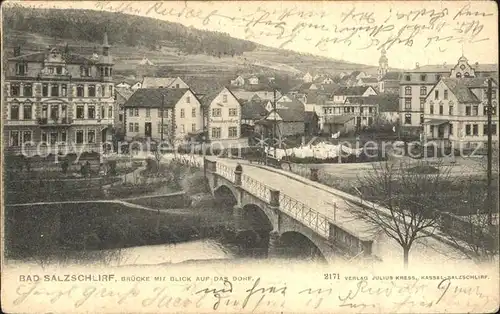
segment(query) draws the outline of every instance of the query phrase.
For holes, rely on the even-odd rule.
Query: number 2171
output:
[[[325,273],[324,275],[324,279],[329,280],[336,279],[340,279],[340,275],[337,273]]]

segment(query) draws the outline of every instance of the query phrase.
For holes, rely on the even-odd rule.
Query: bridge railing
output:
[[[219,162],[217,162],[216,165],[216,173],[221,176],[225,178],[234,183],[235,181],[235,172],[234,174],[235,169],[231,167],[225,165]]]
[[[246,175],[242,175],[242,183],[241,185],[243,189],[244,189],[255,196],[267,202],[271,202],[271,188],[257,180],[254,179]]]
[[[286,194],[280,193],[280,208],[289,215],[313,230],[323,237],[328,239],[330,234],[330,219],[324,215],[321,214],[305,204],[301,202],[294,199]]]

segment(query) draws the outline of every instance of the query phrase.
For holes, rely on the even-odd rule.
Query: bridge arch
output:
[[[275,253],[279,256],[290,258],[295,258],[306,261],[311,261],[323,263],[327,263],[326,254],[322,250],[322,245],[317,243],[307,235],[303,233],[296,231],[286,231],[280,235],[278,242],[276,244],[276,251]]]
[[[218,203],[224,207],[227,208],[232,208],[236,205],[238,204],[238,199],[237,195],[231,188],[226,185],[219,185],[214,191],[214,196]]]
[[[250,226],[253,230],[256,230],[268,232],[272,231],[274,229],[273,222],[273,218],[261,207],[255,204],[246,204],[243,208],[243,219],[248,222],[249,222]]]

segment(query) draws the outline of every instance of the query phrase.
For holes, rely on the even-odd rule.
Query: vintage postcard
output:
[[[1,163],[2,175],[2,240],[1,307],[7,313],[490,313],[499,309],[498,84],[498,6],[490,1],[8,1],[1,4],[2,38]]]

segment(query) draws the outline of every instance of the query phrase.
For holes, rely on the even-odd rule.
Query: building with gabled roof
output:
[[[433,141],[449,145],[454,141],[460,141],[465,148],[476,148],[479,144],[484,146],[487,141],[488,128],[487,127],[487,96],[488,78],[441,78],[439,82],[430,90],[425,100],[423,114],[423,124],[425,141]],[[498,129],[496,116],[498,107],[498,87],[497,82],[493,79],[492,86],[493,88],[492,93],[493,117],[492,130],[493,140],[498,141]]]
[[[124,105],[125,113],[126,139],[143,139],[150,138],[156,140],[183,141],[191,134],[203,132],[204,128],[204,116],[200,100],[196,97],[195,93],[189,89],[142,88],[137,90],[128,100]]]
[[[421,66],[417,64],[415,69],[403,72],[401,76],[399,92],[400,102],[399,110],[400,114],[400,119],[403,133],[417,134],[422,132],[422,124],[424,120],[424,104],[429,91],[443,78],[449,77],[454,78],[469,78],[473,77],[480,78],[486,78],[491,77],[498,81],[498,65],[487,64],[483,65],[476,63],[472,66],[465,56],[461,56],[453,66],[445,63],[441,65],[427,65]]]
[[[223,87],[219,92],[209,96],[206,100],[207,106],[207,124],[208,139],[211,141],[232,141],[241,137],[241,133],[242,107],[239,101],[229,88]]]

